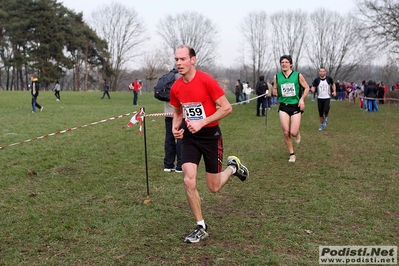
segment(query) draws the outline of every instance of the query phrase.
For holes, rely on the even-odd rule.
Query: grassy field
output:
[[[331,113],[326,131],[318,131],[318,117],[316,103],[309,100],[301,124],[302,141],[299,147],[295,147],[297,162],[290,165],[276,109],[268,110],[267,119],[255,117],[256,101],[233,107],[233,113],[220,123],[224,135],[225,163],[228,155],[237,155],[250,170],[250,179],[244,183],[233,177],[221,191],[215,194],[207,190],[201,164],[198,181],[204,215],[209,227],[210,237],[205,241],[195,244],[184,244],[183,239],[193,229],[195,222],[186,202],[182,174],[163,172],[163,152],[164,118],[155,116],[147,117],[146,126],[150,204],[143,203],[146,198],[146,169],[143,136],[138,134],[138,126],[126,127],[130,117],[124,117],[71,131],[66,133],[0,149],[0,265],[318,265],[318,245],[399,245],[399,106],[380,105],[380,113],[366,113],[356,105],[337,101],[331,102]],[[130,93],[111,93],[112,100],[101,100],[101,93],[61,92],[61,102],[56,102],[52,92],[41,92],[38,100],[44,107],[43,112],[31,113],[29,92],[0,92],[0,146],[11,144],[135,111]],[[150,94],[144,94],[139,97],[139,105],[145,107],[147,115],[163,112],[163,105]],[[232,103],[234,98],[232,94],[227,96]]]

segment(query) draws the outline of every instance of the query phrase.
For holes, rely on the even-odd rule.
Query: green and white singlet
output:
[[[277,73],[276,77],[278,96],[278,101],[279,103],[290,104],[298,104],[299,102],[300,96],[300,92],[299,73],[295,71],[291,71],[293,72],[286,78],[282,72]]]

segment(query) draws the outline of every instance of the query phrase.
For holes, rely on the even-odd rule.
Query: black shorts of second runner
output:
[[[318,105],[319,117],[323,117],[325,115],[323,114],[328,114],[330,109],[330,98],[326,98],[328,99],[318,99]]]
[[[288,104],[280,103],[278,112],[282,111],[286,113],[290,116],[292,116],[299,113],[303,114],[303,111],[301,111],[299,106],[297,105],[299,104]]]
[[[223,153],[223,147],[222,134],[219,126],[210,127],[206,128],[202,128],[199,132],[193,134],[189,131],[183,122],[184,134],[181,145],[181,155],[182,165],[185,163],[193,163],[198,165],[200,162],[202,156],[204,160],[205,168],[206,172],[211,173],[219,173],[222,171]]]

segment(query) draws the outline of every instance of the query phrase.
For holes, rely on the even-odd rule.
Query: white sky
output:
[[[199,0],[195,1],[185,0],[113,0],[129,8],[134,8],[139,15],[145,22],[148,32],[152,36],[156,35],[156,25],[159,19],[165,17],[165,15],[173,15],[187,11],[196,11],[212,21],[218,26],[219,34],[219,38],[218,53],[220,57],[216,60],[218,65],[231,66],[239,55],[239,48],[243,40],[238,26],[245,16],[254,11],[258,11],[262,10],[269,14],[279,11],[296,10],[300,9],[305,12],[310,13],[318,8],[324,8],[345,14],[355,8],[354,0],[285,0],[280,2],[276,0],[263,1],[257,0],[230,1],[212,0]],[[93,11],[98,9],[105,5],[109,5],[113,1],[107,0],[59,0],[64,6],[77,12],[83,12],[84,18],[88,19]]]

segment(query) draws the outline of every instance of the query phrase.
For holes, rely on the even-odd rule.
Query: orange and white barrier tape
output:
[[[84,125],[79,126],[71,128],[66,129],[61,131],[54,132],[49,134],[47,134],[37,137],[29,139],[19,142],[7,145],[1,146],[0,145],[0,149],[4,149],[11,146],[14,146],[29,142],[36,140],[41,139],[52,136],[58,135],[78,129],[94,125],[102,123],[131,115],[136,113],[138,112],[131,112],[129,113],[105,119],[95,122]]]

